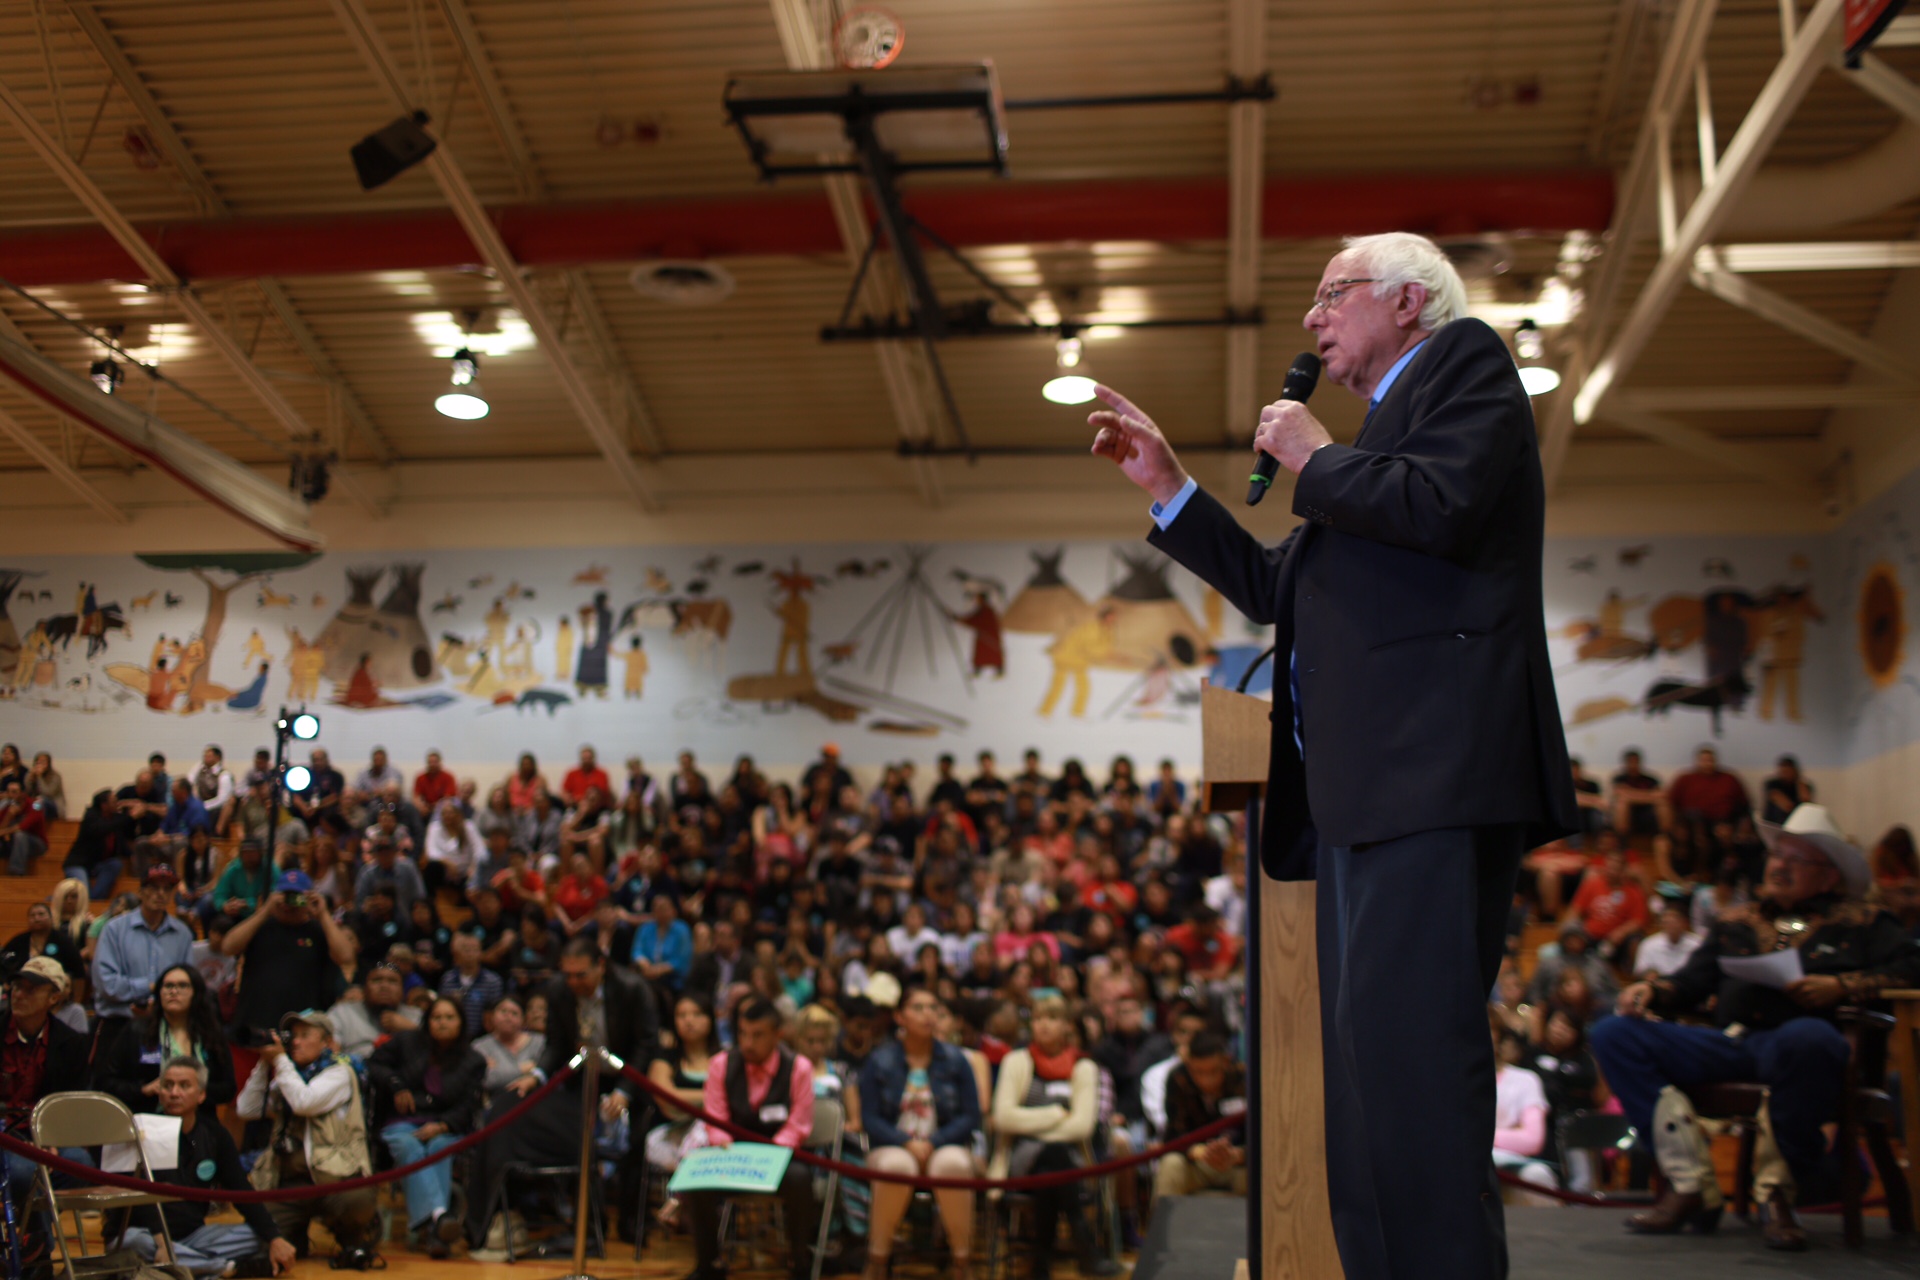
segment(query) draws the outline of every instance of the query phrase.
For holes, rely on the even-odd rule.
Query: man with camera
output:
[[[158,1252],[154,1228],[161,1213],[173,1246],[173,1262],[196,1275],[265,1279],[289,1270],[297,1255],[294,1246],[283,1236],[269,1211],[261,1204],[237,1204],[244,1222],[212,1224],[207,1221],[211,1205],[204,1201],[180,1200],[137,1209],[120,1242],[151,1264]],[[200,1108],[206,1098],[207,1065],[192,1056],[168,1057],[158,1078],[160,1111],[181,1121],[174,1167],[152,1172],[155,1181],[200,1189],[249,1190],[249,1185],[233,1139],[219,1123],[200,1123]]]
[[[296,868],[282,872],[272,892],[252,915],[234,927],[221,945],[225,955],[244,958],[235,1018],[237,1040],[257,1039],[262,1030],[276,1026],[291,1010],[328,1007],[344,989],[343,970],[352,971],[358,957],[355,938],[333,920],[324,895],[315,894],[310,876]]]
[[[314,1008],[287,1014],[260,1052],[260,1059],[237,1099],[237,1111],[244,1120],[269,1119],[271,1136],[251,1171],[251,1186],[261,1190],[321,1185],[370,1175],[372,1166],[358,1081],[352,1062],[336,1046],[330,1017]],[[319,1217],[341,1249],[335,1266],[367,1270],[377,1227],[377,1200],[373,1189],[365,1187],[314,1198],[273,1202],[268,1207],[278,1233],[292,1243],[299,1257],[307,1254],[309,1225]]]

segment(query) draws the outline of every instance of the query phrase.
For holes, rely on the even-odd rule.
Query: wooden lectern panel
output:
[[[1323,1080],[1315,921],[1315,885],[1311,882],[1278,882],[1259,873],[1256,855],[1249,876],[1258,896],[1252,906],[1258,922],[1258,1005],[1250,1011],[1258,1026],[1260,1076],[1256,1082],[1259,1123],[1260,1184],[1250,1188],[1249,1212],[1260,1213],[1260,1280],[1343,1280],[1332,1228],[1326,1177]],[[1204,808],[1210,812],[1239,812],[1260,795],[1267,780],[1271,738],[1271,702],[1205,685],[1202,690]]]
[[[1343,1273],[1332,1229],[1326,1175],[1323,1077],[1316,944],[1315,883],[1281,882],[1262,875],[1257,880],[1260,896],[1260,1044],[1261,1187],[1254,1189],[1261,1218],[1262,1280],[1341,1280]]]

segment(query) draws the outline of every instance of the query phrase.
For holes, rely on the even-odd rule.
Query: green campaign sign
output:
[[[670,1180],[669,1191],[675,1194],[690,1191],[710,1190],[743,1193],[773,1193],[778,1190],[792,1156],[790,1148],[771,1144],[737,1142],[727,1147],[707,1147],[698,1149],[684,1157]]]

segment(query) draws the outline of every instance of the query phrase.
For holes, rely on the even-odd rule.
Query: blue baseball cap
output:
[[[281,875],[276,884],[276,891],[284,893],[304,893],[313,890],[313,881],[305,872],[296,868],[288,870]]]

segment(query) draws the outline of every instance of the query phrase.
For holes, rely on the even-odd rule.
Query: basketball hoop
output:
[[[904,29],[900,20],[887,10],[875,7],[864,7],[849,11],[836,24],[832,34],[832,48],[839,66],[844,69],[881,69],[895,61],[904,45]]]

